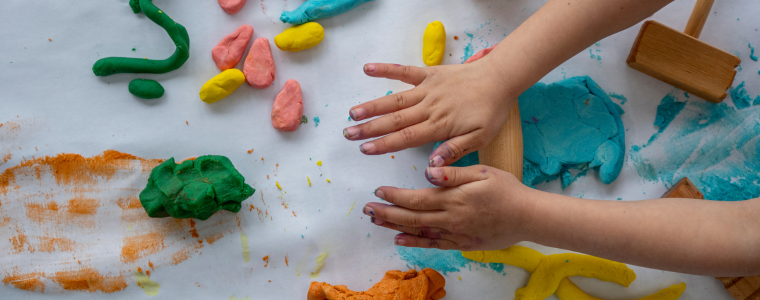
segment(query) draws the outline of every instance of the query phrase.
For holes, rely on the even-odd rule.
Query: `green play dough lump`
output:
[[[253,195],[256,190],[244,182],[245,178],[238,172],[227,157],[221,156],[208,155],[199,157],[194,160],[187,160],[177,165],[172,157],[152,170],[146,187],[139,195],[142,206],[150,217],[157,218],[169,217],[180,218],[192,218],[205,220],[218,211],[222,209],[237,213],[241,208],[241,202]]]
[[[129,92],[136,96],[140,98],[147,99],[154,99],[162,97],[165,91],[161,84],[154,80],[142,79],[135,79],[130,82],[129,87]]]

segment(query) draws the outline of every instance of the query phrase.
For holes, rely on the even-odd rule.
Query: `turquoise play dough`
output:
[[[348,11],[364,3],[373,0],[308,0],[300,6],[295,11],[286,11],[282,13],[280,19],[282,22],[297,25],[323,18],[331,17]]]
[[[624,128],[620,115],[624,113],[621,107],[614,103],[604,91],[588,76],[568,78],[551,84],[538,83],[519,96],[519,101],[523,135],[524,153],[523,184],[533,187],[539,183],[562,177],[563,189],[592,168],[598,168],[601,181],[607,185],[617,178],[623,166],[625,145]],[[452,166],[466,166],[478,164],[477,151],[464,156]]]

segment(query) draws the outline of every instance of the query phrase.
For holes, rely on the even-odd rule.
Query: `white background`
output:
[[[25,120],[42,126],[12,139],[0,140],[0,150],[13,152],[13,159],[0,167],[0,171],[33,156],[79,153],[88,158],[110,148],[145,158],[182,159],[208,154],[228,156],[253,187],[264,192],[272,221],[259,222],[255,211],[242,210],[244,229],[250,239],[251,263],[243,263],[239,234],[229,234],[181,264],[158,267],[150,277],[161,285],[160,298],[227,299],[232,295],[254,299],[304,299],[316,256],[324,251],[331,254],[319,280],[364,291],[380,280],[386,270],[407,268],[392,244],[394,233],[372,225],[361,214],[362,205],[375,199],[371,192],[380,185],[421,188],[429,186],[422,174],[432,145],[381,156],[364,156],[358,150],[359,143],[346,141],[342,136],[350,106],[410,88],[402,83],[366,77],[361,70],[366,62],[388,62],[421,66],[421,40],[426,23],[441,20],[448,34],[444,64],[461,64],[467,31],[475,36],[472,42],[475,52],[500,41],[539,8],[545,1],[433,1],[375,0],[343,15],[318,21],[325,27],[325,40],[317,47],[297,53],[282,52],[273,45],[274,36],[290,26],[277,21],[281,11],[294,9],[303,1],[251,0],[237,15],[226,15],[213,0],[199,1],[155,0],[155,4],[188,29],[191,41],[190,58],[180,70],[161,75],[122,74],[96,78],[90,69],[96,60],[112,55],[164,59],[175,50],[165,32],[141,14],[134,15],[124,0],[36,1],[8,0],[0,4],[0,122]],[[657,129],[652,126],[658,102],[674,88],[627,67],[624,62],[640,26],[635,26],[590,47],[602,60],[591,59],[587,48],[541,80],[548,83],[578,75],[590,75],[605,91],[623,94],[629,99],[623,106],[627,146],[644,143]],[[211,50],[222,38],[244,23],[254,27],[254,38],[265,37],[271,41],[277,72],[273,86],[261,91],[244,85],[230,97],[211,105],[199,101],[198,93],[202,84],[219,72],[211,58]],[[700,38],[743,59],[743,68],[734,85],[746,79],[750,95],[757,95],[758,65],[748,59],[747,42],[760,43],[756,19],[760,4],[755,1],[717,1]],[[584,278],[572,278],[587,292],[606,299],[635,299],[684,280],[688,286],[682,299],[730,299],[720,283],[712,278],[672,273],[633,267],[639,278],[628,288]],[[527,273],[508,265],[505,276],[482,268],[447,274],[447,299],[508,299],[527,282]],[[586,198],[636,200],[657,197],[666,190],[661,183],[643,182],[628,161],[619,178],[612,185],[602,185],[594,171],[562,192],[557,181],[540,188]],[[270,124],[271,104],[287,79],[300,81],[308,123],[293,133],[277,132]],[[148,299],[128,272],[127,289],[111,294],[61,291],[50,281],[45,293],[28,292],[0,284],[0,299],[39,299],[53,296],[65,299]],[[127,92],[127,83],[137,77],[156,79],[167,89],[163,99],[142,101]],[[652,18],[678,29],[684,28],[694,1],[675,1]],[[23,211],[0,210],[0,216],[23,215]],[[103,228],[114,232],[114,244],[120,242],[119,228]],[[144,177],[137,176],[129,185],[144,186]],[[10,256],[0,252],[0,265],[7,265]],[[261,258],[268,254],[272,261],[265,269]],[[276,191],[275,180],[280,182],[287,194]],[[245,202],[260,204],[258,194]],[[320,127],[314,127],[312,117],[320,117]],[[535,246],[546,254],[559,251]],[[286,252],[292,264],[285,266],[283,258]],[[307,270],[294,271],[299,261]],[[313,187],[307,185],[305,176],[312,178]],[[286,201],[291,209],[284,209],[280,201]]]

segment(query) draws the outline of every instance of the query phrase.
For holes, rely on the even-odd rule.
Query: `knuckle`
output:
[[[373,123],[375,123],[371,121],[366,123],[358,125],[357,127],[359,130],[359,134],[363,134],[362,133],[371,135],[372,133]]]
[[[428,247],[432,248],[436,248],[440,249],[441,246],[439,241],[436,239],[429,239],[428,243]]]
[[[420,227],[420,222],[418,218],[416,216],[412,215],[409,215],[405,217],[405,222],[403,222],[407,224],[407,226],[414,227]]]
[[[452,158],[456,158],[461,157],[464,151],[463,150],[457,143],[449,143],[449,146],[448,144],[452,157]]]
[[[394,112],[390,114],[390,118],[391,122],[394,127],[398,127],[402,125],[403,123],[403,119],[404,119],[401,113],[399,112]]]
[[[395,107],[397,110],[406,107],[406,105],[407,101],[408,101],[406,96],[404,96],[404,93],[398,93],[400,94],[396,94],[394,98],[395,106]]]
[[[405,128],[398,132],[399,133],[401,137],[403,142],[406,144],[410,144],[414,142],[416,134],[415,133],[411,128]]]
[[[368,113],[374,113],[378,111],[379,111],[380,108],[378,103],[376,102],[378,101],[373,101],[369,104],[371,104],[368,108]]]
[[[419,208],[423,206],[423,197],[418,194],[414,194],[409,198],[408,203],[411,209],[412,208]]]
[[[407,65],[405,65],[401,67],[401,71],[400,75],[403,77],[409,77],[412,73],[412,67]]]

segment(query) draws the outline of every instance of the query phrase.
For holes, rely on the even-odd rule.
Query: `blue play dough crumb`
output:
[[[748,47],[749,47],[751,51],[750,56],[751,59],[755,61],[758,61],[758,58],[755,54],[754,56],[754,51],[755,51],[754,47],[751,46],[751,43],[748,43]]]
[[[617,93],[610,92],[609,95],[611,98],[615,98],[621,100],[620,105],[624,105],[628,100],[624,95]]]
[[[574,77],[550,84],[538,83],[519,96],[519,101],[523,135],[524,149],[523,183],[534,188],[536,184],[561,178],[563,189],[582,176],[586,175],[589,169],[598,168],[600,180],[607,185],[618,177],[623,165],[625,146],[624,127],[620,115],[624,113],[620,106],[611,101],[608,95],[588,76]],[[452,165],[461,167],[479,164],[477,151],[463,157]],[[435,148],[443,143],[437,142]]]
[[[670,187],[684,177],[688,177],[701,191],[706,199],[731,201],[751,199],[760,196],[760,158],[757,154],[760,149],[760,104],[760,96],[753,99],[747,94],[743,83],[730,91],[735,108],[724,102],[715,104],[698,99],[686,102],[678,102],[675,98],[675,92],[664,98],[658,109],[658,116],[664,104],[675,102],[682,103],[685,107],[672,111],[668,121],[659,123],[660,129],[652,136],[646,145],[632,145],[630,158],[640,176],[648,181],[661,181],[666,187]]]
[[[445,274],[449,272],[459,272],[462,268],[469,267],[471,270],[471,264],[485,268],[490,268],[496,272],[504,275],[504,264],[496,263],[488,263],[488,264],[470,260],[462,256],[462,252],[457,250],[447,250],[401,247],[403,246],[395,246],[400,258],[407,262],[408,268],[430,268]]]
[[[280,19],[283,23],[288,23],[296,25],[323,18],[330,17],[344,13],[362,4],[372,0],[310,0],[305,2],[294,11],[285,11],[281,14]]]
[[[313,120],[315,124],[315,127],[319,127],[318,126],[320,122],[320,118],[318,117],[314,117]]]

